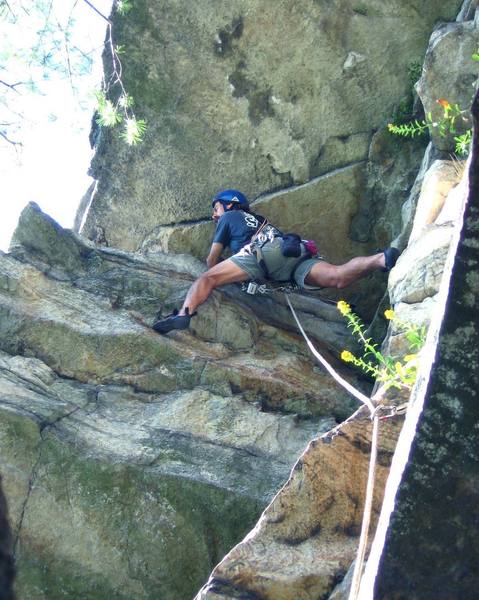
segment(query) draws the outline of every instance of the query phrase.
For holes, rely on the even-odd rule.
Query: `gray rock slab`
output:
[[[362,511],[362,494],[367,474],[367,453],[370,443],[370,428],[361,421],[343,426],[342,435],[325,444],[321,439],[313,440],[298,461],[288,481],[265,510],[255,528],[242,542],[232,549],[214,569],[208,581],[195,598],[199,600],[211,600],[244,597],[284,600],[327,598],[340,578],[344,577],[354,556]],[[383,429],[381,439],[381,459],[376,472],[376,492],[374,501],[373,520],[379,507],[389,463],[400,424],[389,422]]]
[[[449,226],[434,226],[429,229],[418,239],[409,245],[400,257],[395,267],[391,272],[389,280],[391,302],[394,304],[398,302],[415,303],[422,302],[425,298],[434,296],[438,292],[442,277],[444,266],[449,249],[453,233],[453,228]]]
[[[298,233],[305,239],[315,239],[320,253],[330,262],[344,262],[352,256],[365,253],[365,246],[354,242],[350,237],[351,221],[359,210],[365,177],[365,163],[361,162],[332,172],[306,184],[266,196],[253,203],[253,210],[264,216],[272,223],[278,226],[285,233],[292,231]]]
[[[393,459],[391,483],[386,493],[386,501],[367,567],[362,592],[366,597],[423,599],[474,598],[477,592],[478,580],[476,560],[479,550],[475,528],[478,500],[477,486],[479,467],[477,431],[477,375],[479,362],[477,313],[479,289],[477,275],[479,257],[478,248],[479,156],[476,130],[469,176],[469,193],[463,220],[457,232],[454,251],[447,264],[445,281],[440,291],[440,302],[431,326],[430,341],[437,340],[437,351],[430,353],[425,368],[431,375],[422,379],[412,398],[413,408],[407,418],[399,442],[400,450]],[[479,98],[477,94],[473,106],[475,126],[479,119]]]
[[[141,251],[159,251],[163,253],[177,254],[188,253],[204,262],[209,252],[215,229],[214,223],[211,220],[192,224],[161,226],[155,229],[143,242],[141,246]]]
[[[20,595],[33,598],[57,597],[60,589],[65,597],[75,598],[80,593],[92,598],[150,598],[154,592],[171,599],[192,595],[215,563],[257,518],[261,509],[287,477],[295,458],[313,435],[331,425],[300,421],[291,416],[262,412],[240,396],[222,397],[204,390],[166,395],[140,393],[126,386],[91,385],[63,379],[37,359],[1,354],[0,359],[0,447],[0,467],[9,504],[19,574],[17,588]]]
[[[246,2],[237,0],[221,6],[159,0],[133,8],[125,18],[114,15],[116,41],[128,49],[123,61],[125,85],[135,99],[135,111],[149,123],[144,145],[129,149],[113,130],[100,132],[91,172],[99,182],[82,230],[86,237],[132,251],[159,225],[168,225],[208,217],[211,196],[224,187],[238,187],[252,199],[271,191],[307,182],[310,178],[367,157],[367,138],[384,122],[408,84],[408,65],[422,59],[432,27],[437,21],[454,19],[461,3],[430,0],[420,3],[396,0],[384,5],[370,1],[356,7],[347,3],[339,7],[326,0],[301,5],[291,0]]]
[[[437,103],[438,99],[446,99],[451,105],[457,104],[463,113],[455,122],[454,131],[442,136],[438,127],[430,128],[431,138],[437,149],[445,151],[453,151],[455,146],[454,137],[463,133],[471,127],[470,108],[477,84],[477,63],[472,59],[472,55],[476,52],[479,44],[479,24],[474,21],[445,24],[437,28],[431,37],[430,43],[425,58],[422,75],[417,85],[417,91],[424,107],[425,113],[431,113],[433,122],[439,122],[444,114],[443,108]]]

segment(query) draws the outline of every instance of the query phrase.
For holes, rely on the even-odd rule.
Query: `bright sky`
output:
[[[74,91],[68,76],[60,76],[50,69],[48,81],[43,80],[44,70],[26,63],[25,56],[38,41],[38,32],[46,22],[31,8],[38,0],[8,0],[12,11],[7,20],[4,8],[0,16],[0,80],[11,85],[32,78],[42,93],[29,92],[25,86],[16,86],[14,91],[0,84],[0,124],[19,120],[19,129],[8,130],[10,139],[22,141],[24,147],[20,151],[0,137],[0,188],[1,192],[0,249],[6,251],[21,210],[30,201],[36,201],[43,210],[65,227],[71,227],[79,201],[92,181],[87,172],[92,154],[88,138],[95,101],[93,91],[101,86],[101,54],[107,23],[82,0],[53,0],[49,21],[52,25],[60,23],[60,30],[50,38],[53,43],[58,42],[61,56],[65,57],[65,37],[61,30],[65,29],[70,15],[75,21],[68,44],[92,56],[94,63],[90,73],[73,79]],[[107,17],[110,13],[112,0],[93,0],[93,4]],[[9,101],[9,111],[3,101],[6,97]],[[24,118],[19,118],[14,113],[21,113]],[[17,18],[13,23],[12,12]]]

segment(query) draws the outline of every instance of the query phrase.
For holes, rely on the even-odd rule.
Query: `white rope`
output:
[[[316,349],[305,332],[299,320],[287,294],[285,293],[286,299],[298,327],[312,353],[331,375],[335,380],[339,384],[361,402],[368,407],[373,424],[367,486],[360,537],[351,586],[348,600],[357,600],[362,575],[372,511],[372,506],[374,494],[374,487],[377,452],[379,425],[379,416],[378,411],[375,407],[370,398],[360,392],[339,375],[329,363],[322,356]]]
[[[374,490],[375,474],[379,425],[379,418],[378,414],[374,414],[373,421],[373,427],[371,445],[371,451],[369,465],[368,478],[360,537],[353,575],[349,596],[348,600],[357,600],[359,592],[367,545],[372,509]]]
[[[334,368],[328,363],[316,349],[305,332],[299,320],[287,294],[285,294],[286,299],[295,320],[306,342],[312,353],[338,383],[361,402],[369,408],[371,415],[373,415],[375,408],[370,398],[363,394],[350,384],[336,372]]]

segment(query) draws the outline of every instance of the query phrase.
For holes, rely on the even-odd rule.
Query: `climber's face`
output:
[[[224,205],[220,202],[219,201],[214,204],[212,218],[215,222],[218,222],[221,216],[225,213],[225,209]]]

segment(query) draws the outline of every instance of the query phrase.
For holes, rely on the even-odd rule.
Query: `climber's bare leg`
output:
[[[305,280],[306,284],[320,287],[343,288],[366,276],[370,273],[385,267],[385,257],[383,252],[374,255],[354,258],[342,265],[333,265],[323,261],[316,263],[310,271]]]
[[[243,282],[252,278],[232,261],[228,259],[219,263],[204,273],[193,283],[188,292],[185,300],[179,314],[181,315],[185,314],[185,309],[189,308],[189,314],[192,314],[200,304],[204,302],[215,288],[224,285],[237,282]]]

